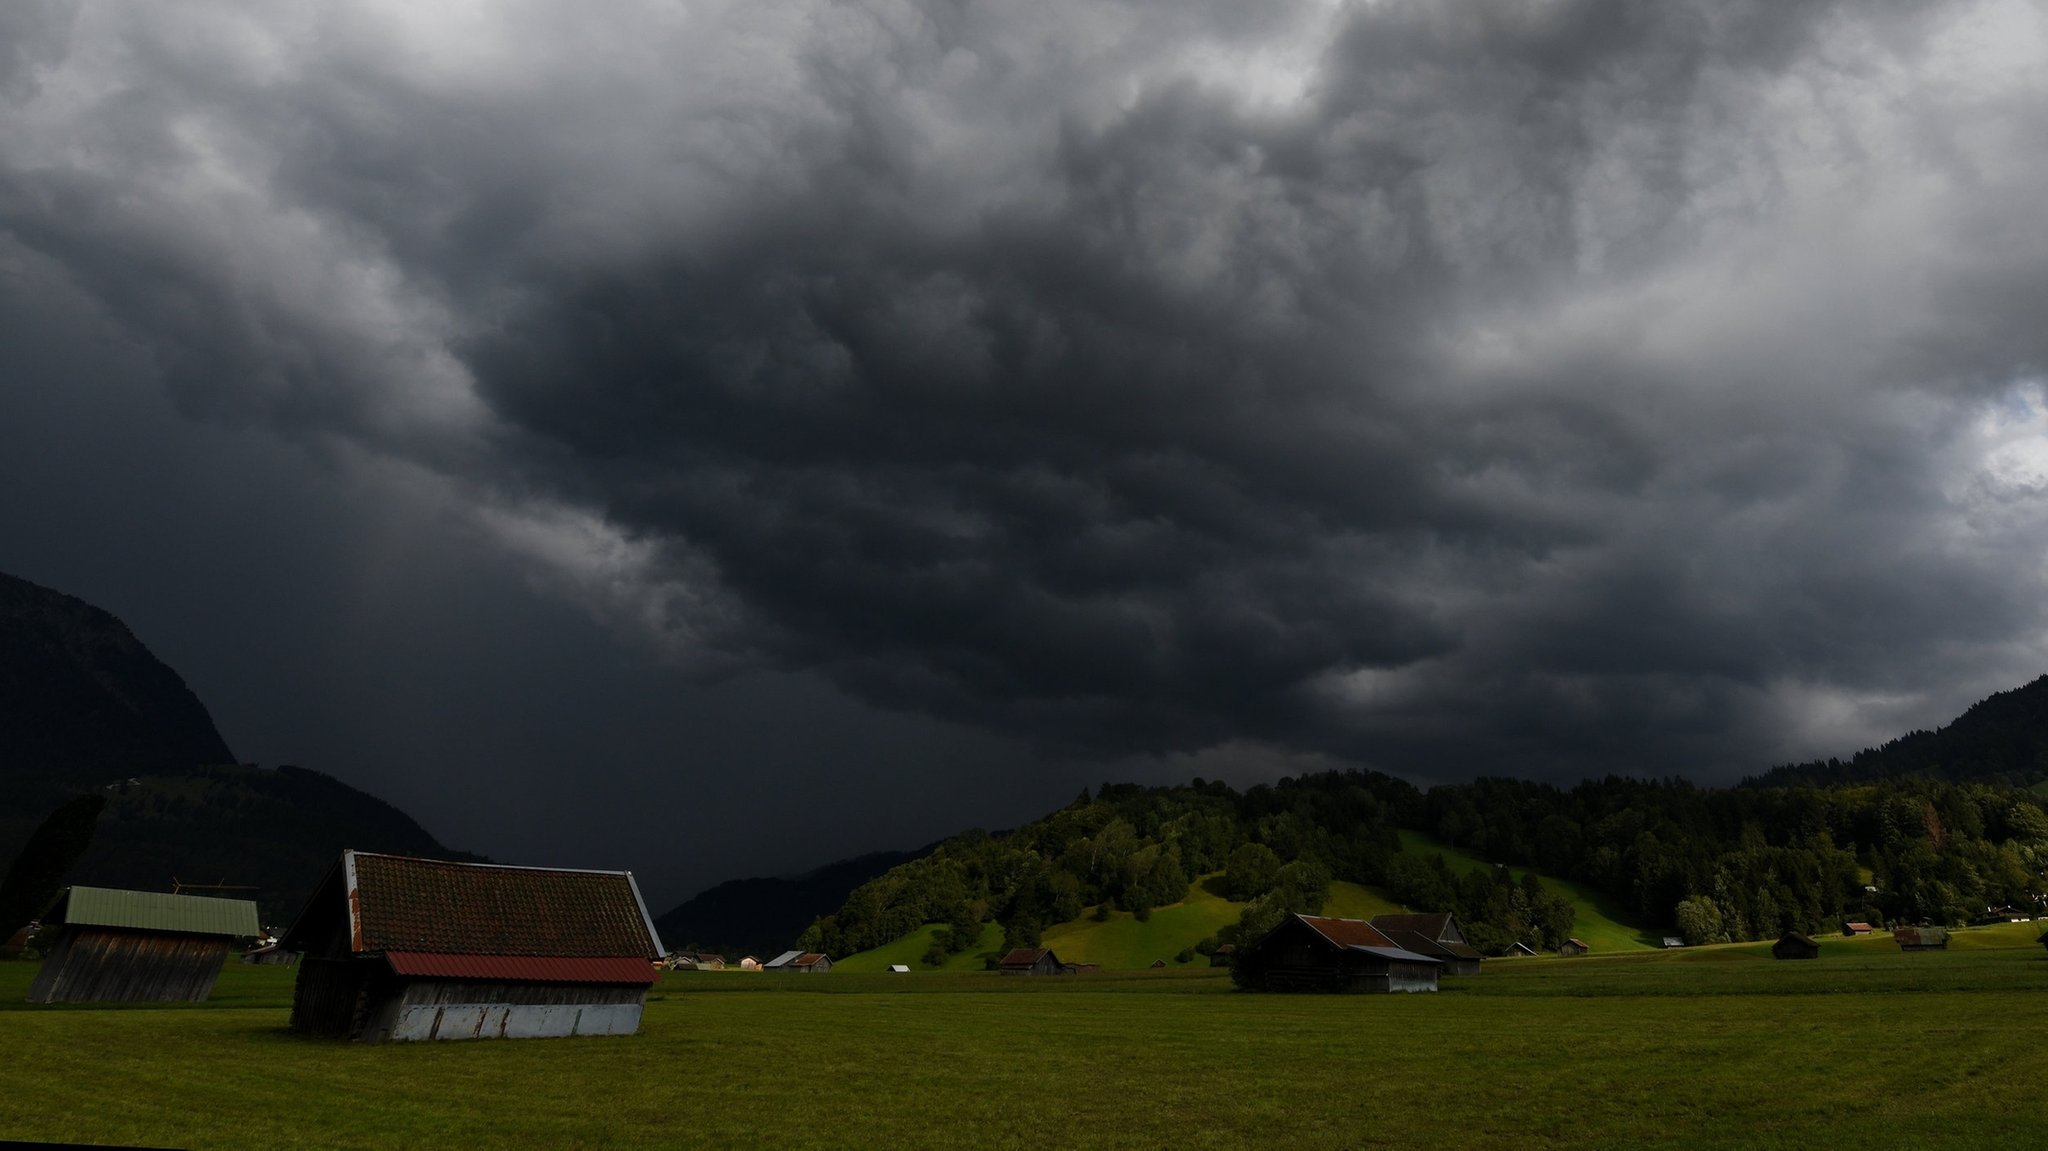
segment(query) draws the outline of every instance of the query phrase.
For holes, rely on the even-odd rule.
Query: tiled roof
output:
[[[563,870],[445,862],[401,856],[353,852],[352,857],[360,931],[357,952],[395,951],[463,955],[600,958],[613,957],[651,960],[661,953],[629,872]]]
[[[1298,915],[1299,919],[1332,943],[1340,947],[1360,947],[1394,948],[1395,943],[1365,920]]]
[[[157,931],[182,934],[252,937],[261,936],[256,903],[246,900],[75,886],[68,888],[46,916],[48,922]]]
[[[656,980],[649,962],[631,957],[574,958],[485,955],[455,955],[393,951],[384,956],[394,972],[400,976],[499,980],[511,982],[542,982],[652,985]]]
[[[1028,967],[1037,963],[1040,958],[1048,953],[1046,949],[1018,948],[1007,953],[1000,962],[999,966],[1004,967],[1020,966]]]
[[[1446,912],[1422,914],[1383,914],[1372,917],[1371,924],[1383,931],[1404,931],[1415,932],[1433,940],[1440,939],[1447,929],[1453,914]]]
[[[792,965],[806,967],[815,965],[823,961],[827,958],[823,953],[805,953],[800,955],[793,961]]]

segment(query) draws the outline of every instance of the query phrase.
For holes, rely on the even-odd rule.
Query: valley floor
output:
[[[994,976],[673,973],[652,993],[641,1034],[632,1038],[362,1046],[303,1041],[286,1034],[291,970],[231,966],[209,1005],[33,1008],[21,1002],[34,965],[0,963],[0,1138],[184,1146],[604,1146],[751,1145],[779,1147],[1237,1147],[1288,1140],[1318,1146],[1545,1147],[1787,1147],[1878,1139],[1923,1147],[2012,1145],[2034,1138],[2033,1097],[2048,1068],[2038,1024],[2048,1013],[2048,955],[2031,943],[2036,925],[1958,932],[1956,951],[1903,955],[1886,940],[1828,941],[1820,961],[1773,963],[1762,944],[1584,960],[1503,960],[1433,996],[1295,997],[1233,993],[1225,972],[1203,969],[1045,979]]]

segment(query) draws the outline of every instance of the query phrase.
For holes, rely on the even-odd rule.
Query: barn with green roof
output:
[[[77,886],[66,888],[41,919],[59,930],[28,993],[29,1002],[205,1001],[236,941],[261,935],[255,903],[245,900]]]

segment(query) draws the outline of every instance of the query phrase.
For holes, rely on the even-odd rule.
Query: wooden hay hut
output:
[[[646,994],[663,948],[630,872],[577,870],[447,862],[346,850],[280,942],[305,955],[297,976],[290,1026],[299,1033],[368,1041],[632,1034],[637,1031]]]
[[[1235,945],[1226,943],[1218,946],[1210,957],[1210,964],[1212,968],[1219,967],[1227,968],[1231,966],[1235,950]]]
[[[1427,914],[1386,914],[1373,917],[1368,922],[1401,949],[1436,958],[1443,964],[1441,975],[1475,975],[1481,972],[1481,954],[1469,944],[1454,914],[1443,912]]]
[[[236,940],[261,936],[255,903],[244,900],[74,886],[65,890],[42,917],[44,925],[61,925],[26,998],[33,1003],[67,1002],[206,1001]]]
[[[1535,950],[1527,944],[1518,940],[1510,945],[1506,952],[1506,957],[1533,957],[1537,954]]]
[[[1774,959],[1782,960],[1799,959],[1817,959],[1820,951],[1819,943],[1805,934],[1794,931],[1787,931],[1772,945],[1771,952]]]
[[[1068,973],[1052,950],[1039,948],[1018,948],[1010,951],[999,961],[998,970],[1005,975],[1059,975]]]
[[[1573,957],[1585,955],[1590,951],[1590,947],[1583,941],[1575,937],[1569,937],[1557,949],[1557,954],[1562,957]]]
[[[1873,934],[1874,928],[1870,923],[1861,921],[1851,921],[1845,923],[1843,927],[1843,935],[1848,936],[1860,936]]]
[[[1289,916],[1259,941],[1238,951],[1233,975],[1240,986],[1257,990],[1344,992],[1436,992],[1442,961],[1403,949],[1365,920],[1293,915]]]
[[[1948,933],[1945,927],[1933,926],[1903,927],[1894,930],[1893,937],[1903,951],[1946,950],[1948,943]]]

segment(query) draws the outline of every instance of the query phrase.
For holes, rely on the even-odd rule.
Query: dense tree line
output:
[[[1319,911],[1334,879],[1376,886],[1417,911],[1455,910],[1480,949],[1496,953],[1516,942],[1553,948],[1573,930],[1574,907],[1531,876],[1514,877],[1504,865],[1530,868],[1598,889],[1650,930],[1679,932],[1692,941],[1769,938],[1786,929],[1833,930],[1843,920],[1962,923],[1988,905],[2030,905],[2048,883],[2048,819],[2037,796],[1998,785],[1903,777],[1859,786],[1707,789],[1679,780],[1603,779],[1566,789],[1524,781],[1489,779],[1422,790],[1377,772],[1332,772],[1237,791],[1214,781],[1161,789],[1111,784],[1007,835],[969,832],[863,885],[804,933],[800,945],[843,955],[889,943],[927,924],[941,924],[927,962],[975,948],[989,922],[1000,924],[1007,946],[1033,946],[1048,925],[1119,910],[1140,916],[1182,898],[1205,875],[1222,896],[1246,904],[1238,924],[1205,944],[1255,938],[1291,911]],[[1459,875],[1437,855],[1402,854],[1397,828],[1419,829],[1497,865]]]

